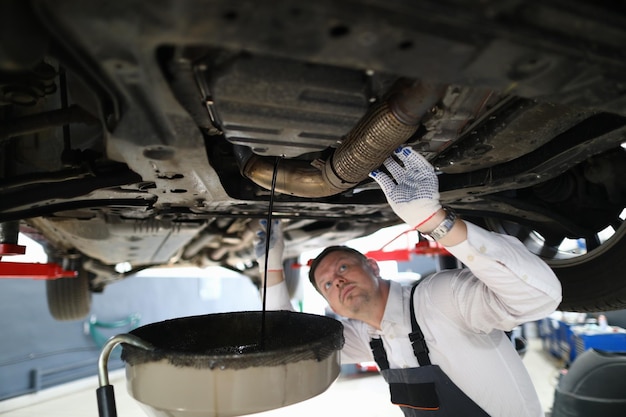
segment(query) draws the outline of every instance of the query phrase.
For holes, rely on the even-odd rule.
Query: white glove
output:
[[[401,147],[393,151],[397,160],[392,157],[388,157],[383,164],[392,176],[378,169],[371,172],[369,176],[379,184],[385,195],[391,207],[398,216],[412,227],[418,227],[432,217],[442,207],[439,201],[438,180],[433,167],[426,159],[409,147]]]
[[[267,271],[276,271],[283,270],[283,263],[284,241],[281,229],[281,222],[278,220],[273,220],[270,233],[271,233],[269,244],[269,252],[267,258]],[[266,258],[265,253],[266,252],[267,220],[259,220],[259,229],[256,233],[254,244],[255,254],[261,274],[265,274],[265,262]]]

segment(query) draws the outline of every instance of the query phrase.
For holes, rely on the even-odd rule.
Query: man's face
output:
[[[379,269],[375,261],[362,259],[353,254],[335,250],[323,258],[315,271],[315,282],[320,292],[328,302],[334,312],[344,317],[353,318],[358,318],[361,313],[370,306],[379,293]]]

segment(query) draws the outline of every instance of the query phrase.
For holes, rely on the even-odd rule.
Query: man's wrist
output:
[[[283,269],[279,269],[281,270],[268,270],[266,280],[267,278],[267,287],[272,286],[284,281],[284,273]]]
[[[444,246],[453,246],[458,244],[467,239],[467,229],[462,219],[458,217],[453,221],[448,232],[437,241],[440,244]],[[445,220],[447,215],[445,210],[442,208],[436,212],[436,214],[427,222],[417,228],[419,232],[425,235],[429,235],[436,228]]]
[[[444,220],[446,216],[446,212],[441,208],[431,216],[424,222],[417,226],[417,229],[420,233],[428,235],[431,232]]]
[[[427,234],[435,241],[439,241],[449,233],[456,223],[457,215],[452,209],[444,207],[445,216],[443,220],[431,231]]]

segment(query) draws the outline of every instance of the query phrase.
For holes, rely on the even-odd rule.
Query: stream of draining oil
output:
[[[266,228],[264,273],[263,282],[262,312],[261,319],[261,329],[259,347],[259,351],[264,351],[266,346],[266,304],[267,286],[268,264],[272,227],[273,208],[276,182],[278,165],[281,157],[276,157],[274,165],[271,186]]]

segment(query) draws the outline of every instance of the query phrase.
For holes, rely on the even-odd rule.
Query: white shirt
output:
[[[543,318],[554,312],[561,300],[561,285],[550,268],[536,256],[532,254],[515,238],[486,231],[467,222],[468,240],[446,249],[469,268],[457,270],[445,270],[424,278],[417,288],[414,301],[416,318],[424,334],[432,363],[440,366],[457,386],[493,417],[544,417],[543,411],[529,375],[513,345],[503,332],[523,323]],[[418,367],[408,335],[411,331],[409,308],[410,287],[392,281],[380,331],[360,321],[343,319],[345,342],[342,352],[342,363],[364,362],[374,360],[368,343],[373,335],[378,335],[382,338],[391,368]],[[268,309],[290,308],[286,286],[281,284],[268,288]],[[269,300],[283,300],[270,306]]]

